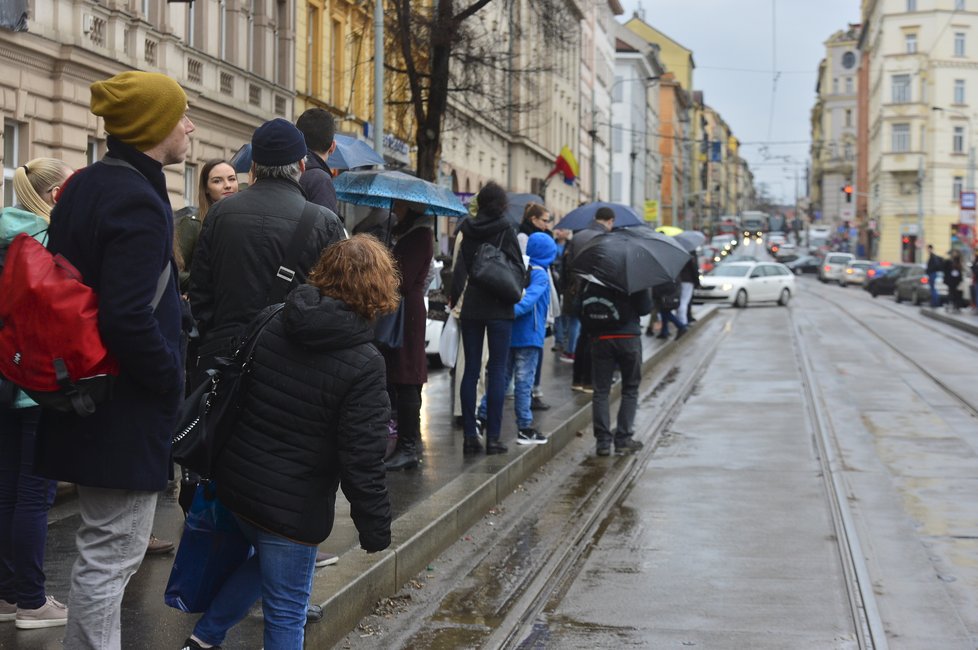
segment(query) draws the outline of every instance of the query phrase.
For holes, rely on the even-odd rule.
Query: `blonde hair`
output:
[[[43,199],[42,195],[49,192],[55,187],[63,184],[71,170],[63,161],[52,158],[37,158],[17,168],[14,173],[13,186],[19,203],[27,210],[48,221],[53,205]]]

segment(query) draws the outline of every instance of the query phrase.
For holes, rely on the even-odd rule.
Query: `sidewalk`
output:
[[[952,313],[940,308],[922,307],[921,312],[924,316],[950,325],[968,333],[978,336],[978,314],[975,314],[970,308],[966,308],[957,313]]]
[[[516,446],[511,399],[505,403],[503,438],[510,452],[501,456],[462,457],[462,429],[453,426],[450,410],[450,378],[448,370],[432,371],[423,393],[422,424],[424,455],[420,469],[387,475],[394,517],[392,547],[382,553],[368,555],[359,548],[356,531],[349,516],[349,505],[339,492],[334,530],[320,548],[341,556],[338,564],[317,570],[311,600],[323,606],[324,620],[307,627],[307,647],[326,648],[337,642],[371,611],[378,599],[392,595],[460,536],[527,477],[556,454],[590,422],[590,396],[570,391],[571,364],[563,363],[547,347],[541,386],[550,410],[536,413],[538,428],[550,437],[549,445]],[[162,596],[172,564],[173,554],[147,558],[127,589],[123,610],[123,648],[174,650],[186,638],[197,618],[164,606]],[[48,593],[60,599],[67,598],[70,571],[74,558],[74,533],[79,520],[69,499],[52,510],[46,565]],[[12,624],[0,624],[0,649],[60,650],[63,628],[17,632]],[[176,542],[180,536],[182,516],[174,495],[161,495],[153,533]],[[232,630],[222,648],[228,649],[261,647],[261,608],[254,608],[248,617]],[[649,369],[659,355],[675,343],[643,336],[644,368]],[[701,324],[716,314],[717,306],[695,306],[695,314]],[[697,326],[678,345],[695,345]]]

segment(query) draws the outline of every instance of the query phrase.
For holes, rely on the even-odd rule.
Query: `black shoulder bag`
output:
[[[526,270],[522,262],[518,264],[507,256],[501,248],[506,231],[500,234],[498,246],[485,241],[479,245],[475,252],[468,272],[469,280],[502,302],[512,305],[520,301],[525,285]]]

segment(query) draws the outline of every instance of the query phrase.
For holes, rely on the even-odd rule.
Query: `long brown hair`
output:
[[[227,164],[233,168],[231,163],[222,159],[213,159],[206,162],[201,169],[198,184],[198,217],[202,222],[205,218],[210,208],[215,202],[209,196],[207,191],[210,174],[215,167],[222,164]]]
[[[397,308],[399,301],[400,274],[393,258],[387,248],[371,235],[358,234],[327,247],[309,273],[308,284],[318,288],[321,294],[345,302],[356,314],[371,322],[379,315],[392,312]]]

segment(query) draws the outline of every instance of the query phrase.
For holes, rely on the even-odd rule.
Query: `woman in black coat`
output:
[[[500,442],[500,435],[506,383],[506,362],[509,352],[514,314],[513,304],[502,301],[483,287],[468,281],[468,274],[477,249],[485,242],[497,247],[514,263],[523,268],[523,260],[516,234],[506,216],[507,199],[505,191],[496,183],[490,181],[477,195],[478,212],[475,217],[464,221],[459,229],[463,237],[459,257],[455,268],[450,299],[453,306],[461,302],[459,325],[466,362],[460,389],[464,431],[463,454],[481,453],[482,449],[476,423],[476,388],[481,368],[483,341],[488,338],[486,454],[506,453],[508,449]]]
[[[381,313],[393,311],[398,301],[396,267],[387,249],[371,236],[358,235],[329,246],[311,271],[308,282],[290,293],[283,308],[261,332],[254,352],[241,418],[215,466],[218,499],[232,512],[256,551],[226,582],[184,646],[220,645],[229,627],[243,618],[260,596],[265,620],[264,648],[302,650],[303,631],[318,545],[332,532],[337,488],[341,484],[360,537],[360,544],[368,553],[383,550],[390,544],[391,513],[383,466],[389,409],[383,357],[373,343],[373,320]],[[257,317],[260,323],[268,313],[268,309]]]

